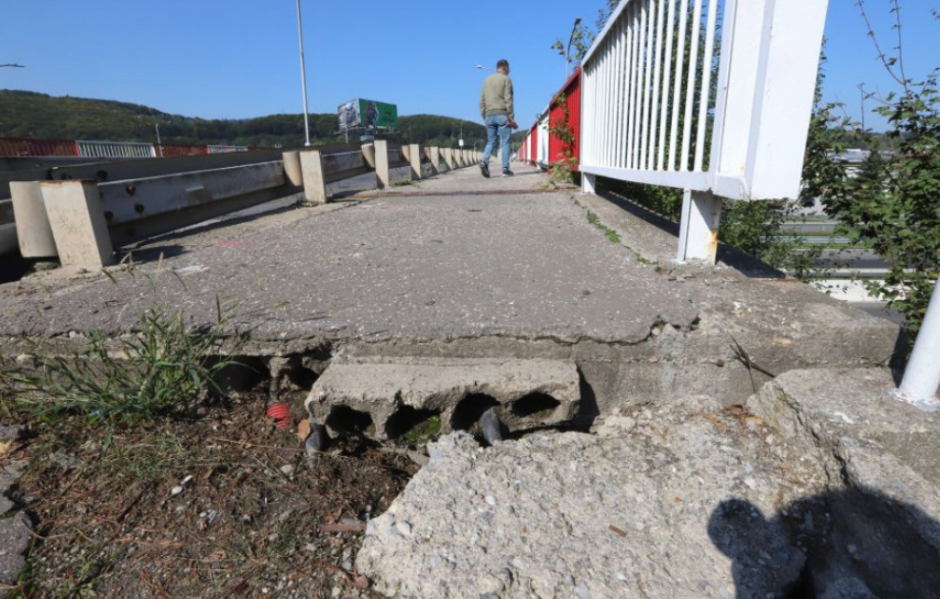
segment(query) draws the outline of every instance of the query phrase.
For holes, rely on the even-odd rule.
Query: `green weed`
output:
[[[621,242],[621,237],[617,232],[607,227],[601,223],[599,218],[594,212],[588,212],[587,217],[588,222],[596,227],[604,233],[608,240],[619,245]]]
[[[64,356],[37,342],[34,352],[39,367],[27,370],[0,354],[0,397],[17,411],[24,411],[35,417],[49,419],[70,414],[80,414],[94,421],[139,421],[162,415],[185,412],[204,399],[209,392],[220,392],[214,376],[223,369],[236,364],[233,360],[218,359],[219,349],[229,327],[220,310],[217,323],[199,330],[187,328],[182,312],[166,315],[162,310],[150,310],[139,317],[139,333],[112,338],[99,333],[91,333],[84,347],[68,351]]]

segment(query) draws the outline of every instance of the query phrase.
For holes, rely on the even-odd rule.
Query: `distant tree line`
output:
[[[159,125],[161,138],[164,142],[296,147],[305,143],[303,114],[279,114],[247,119],[206,119],[169,114],[150,107],[116,101],[52,96],[27,91],[0,90],[0,136],[153,142],[156,138],[155,126]],[[456,148],[462,133],[466,148],[482,147],[486,139],[486,131],[482,124],[448,117],[431,115],[400,116],[398,131],[385,136],[395,141]],[[332,143],[345,141],[345,135],[338,133],[338,117],[334,114],[311,114],[310,119],[310,136],[315,143]],[[349,140],[358,142],[359,133],[351,134]]]

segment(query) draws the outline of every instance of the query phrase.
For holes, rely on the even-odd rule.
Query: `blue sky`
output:
[[[112,99],[149,105],[167,112],[210,118],[239,118],[302,110],[294,0],[0,0],[0,63],[14,62],[26,65],[25,69],[0,68],[0,88],[30,90],[51,94]],[[303,0],[310,104],[312,112],[335,112],[337,105],[356,96],[397,103],[402,114],[434,113],[476,120],[479,86],[485,73],[474,68],[475,64],[493,65],[501,56],[511,60],[517,97],[517,120],[527,125],[564,79],[564,62],[549,48],[556,37],[567,36],[575,16],[593,22],[602,0],[476,0],[472,3],[432,0],[330,2]],[[852,117],[860,115],[858,82],[885,93],[894,88],[879,64],[853,0],[831,0],[827,27],[829,64],[826,98],[844,100]],[[911,77],[921,77],[940,65],[940,22],[931,16],[931,8],[940,8],[940,0],[904,0],[907,71]],[[888,0],[868,0],[870,12],[887,50],[895,46]],[[869,116],[868,125],[880,129],[881,118]]]

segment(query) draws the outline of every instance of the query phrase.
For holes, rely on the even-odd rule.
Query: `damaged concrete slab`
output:
[[[423,414],[440,416],[442,433],[471,429],[488,409],[499,406],[500,421],[511,431],[565,424],[574,418],[580,406],[580,379],[575,362],[554,360],[516,360],[399,358],[395,359],[336,359],[316,382],[306,402],[307,411],[318,421],[330,423],[331,417],[343,417],[340,408],[368,416],[368,427],[372,436],[379,439],[395,438],[413,420]]]
[[[821,490],[825,481],[800,456],[796,448],[764,440],[770,433],[759,426],[733,435],[738,423],[721,415],[721,402],[698,397],[667,408],[630,412],[631,428],[607,437],[574,433],[533,435],[485,449],[460,432],[430,446],[430,463],[418,474],[386,513],[371,521],[356,567],[376,579],[380,592],[405,599],[571,597],[587,598],[642,597],[698,598],[705,597],[782,597],[798,585],[806,557],[788,541],[784,525],[775,515],[787,502]],[[742,512],[745,526],[709,528],[710,519],[723,519],[725,509]],[[793,463],[792,476],[802,476],[799,486],[781,488],[782,463]]]
[[[371,521],[357,564],[387,595],[414,599],[568,597],[620,597],[721,598],[893,599],[940,596],[938,479],[937,418],[888,398],[892,377],[884,368],[792,371],[765,386],[746,405],[728,408],[716,399],[689,396],[662,406],[634,408],[602,421],[595,436],[578,433],[539,433],[484,449],[469,436],[457,432],[430,446],[430,461],[386,512]]]
[[[875,366],[889,362],[898,342],[898,327],[843,305],[791,279],[750,277],[731,267],[674,269],[644,259],[647,224],[633,223],[621,243],[612,243],[589,219],[581,197],[565,190],[545,190],[546,176],[526,167],[514,178],[484,180],[470,169],[324,208],[301,208],[223,227],[193,231],[159,240],[137,250],[133,263],[69,280],[52,272],[0,287],[0,342],[9,354],[30,353],[36,339],[60,346],[81,345],[86,330],[117,334],[135,329],[138,315],[146,309],[182,310],[194,328],[214,323],[219,304],[247,341],[239,350],[243,355],[261,357],[345,356],[351,358],[544,359],[574,361],[586,387],[588,419],[618,406],[670,400],[682,394],[710,394],[730,403],[743,401],[773,375],[797,368]],[[605,226],[617,228],[616,205],[596,211]]]

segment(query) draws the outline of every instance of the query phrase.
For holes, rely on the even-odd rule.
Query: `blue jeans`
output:
[[[508,115],[495,115],[485,118],[488,141],[484,153],[483,162],[488,164],[495,148],[495,144],[497,132],[500,138],[502,166],[503,171],[509,171],[510,153],[510,139],[512,130],[508,124]]]

